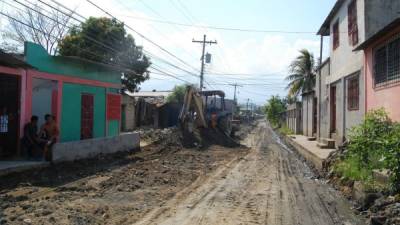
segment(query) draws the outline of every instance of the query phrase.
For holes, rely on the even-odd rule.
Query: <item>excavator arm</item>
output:
[[[180,123],[183,125],[189,118],[193,116],[193,112],[197,113],[196,114],[196,118],[195,119],[198,125],[202,127],[207,128],[207,124],[204,113],[203,99],[202,98],[198,91],[192,86],[188,86],[185,94],[184,101],[179,117]]]

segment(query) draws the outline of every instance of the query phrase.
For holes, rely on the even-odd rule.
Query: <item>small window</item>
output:
[[[339,21],[336,21],[333,26],[333,48],[334,50],[338,48],[340,43],[339,38],[340,38],[339,33]]]
[[[356,0],[352,0],[348,7],[348,29],[349,43],[354,46],[355,45],[358,43],[358,34],[357,15],[357,7]]]
[[[357,75],[356,77],[350,78],[348,81],[348,110],[358,110],[359,108],[359,79]]]

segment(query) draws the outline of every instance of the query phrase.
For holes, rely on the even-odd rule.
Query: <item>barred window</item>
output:
[[[348,110],[358,110],[359,108],[359,79],[358,74],[357,76],[349,79],[348,82],[348,100],[347,98],[348,104]]]
[[[349,43],[354,46],[355,45],[358,43],[358,34],[357,15],[357,7],[356,0],[352,0],[348,7],[348,29]]]
[[[340,42],[339,39],[340,38],[339,33],[339,20],[338,20],[334,23],[333,28],[333,48],[334,50],[339,47]]]
[[[374,55],[374,84],[377,85],[385,83],[395,83],[400,81],[400,37],[399,37],[389,42],[383,46],[375,50]]]

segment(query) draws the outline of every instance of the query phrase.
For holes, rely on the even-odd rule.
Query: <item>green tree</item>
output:
[[[281,119],[282,113],[286,111],[286,105],[283,99],[278,96],[272,96],[267,102],[267,103],[265,106],[265,111],[267,118],[271,123],[271,124],[275,126],[279,126],[281,124],[279,124]]]
[[[167,102],[172,103],[183,103],[184,99],[184,98],[186,91],[187,86],[185,85],[178,85],[174,87],[173,91],[167,98]]]
[[[309,91],[313,89],[315,85],[315,78],[316,70],[314,57],[312,53],[305,49],[302,49],[299,56],[290,64],[289,69],[290,74],[286,78],[289,82],[287,87],[289,90],[289,96],[298,96],[301,92]]]
[[[148,68],[151,64],[149,58],[144,54],[141,46],[137,46],[133,37],[125,31],[124,24],[114,19],[104,18],[97,18],[91,17],[79,25],[72,28],[67,35],[63,38],[59,44],[59,53],[63,56],[76,56],[87,59],[112,65],[121,70],[121,76],[123,89],[128,90],[133,92],[138,90],[138,85],[149,78]]]

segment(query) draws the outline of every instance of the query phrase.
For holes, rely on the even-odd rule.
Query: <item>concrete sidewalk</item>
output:
[[[320,172],[322,171],[323,167],[325,161],[332,152],[336,151],[336,149],[322,149],[317,146],[317,141],[312,141],[308,140],[308,137],[301,135],[291,135],[286,137],[286,139],[304,158],[315,166],[316,169]]]
[[[20,160],[17,160],[13,161],[0,161],[0,176],[3,176],[10,173],[16,172],[20,172],[22,171],[45,167],[49,165],[49,163],[44,161],[30,161]]]

